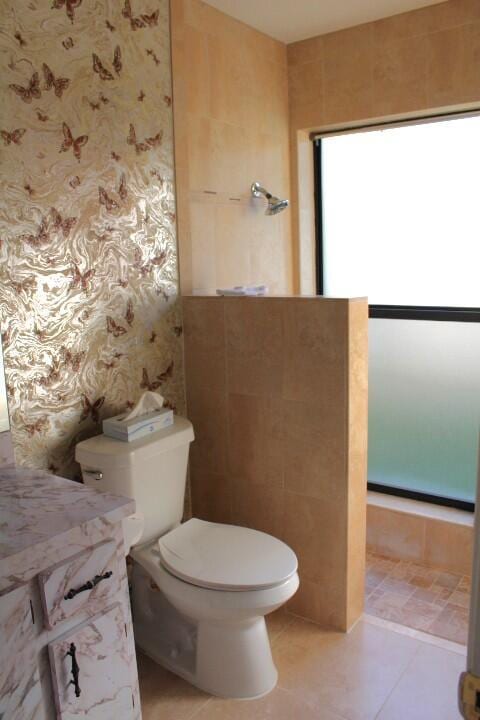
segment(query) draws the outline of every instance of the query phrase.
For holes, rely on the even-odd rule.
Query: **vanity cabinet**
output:
[[[99,493],[80,484],[35,471],[13,468],[0,468],[0,518],[8,517],[9,533],[5,532],[0,521],[0,720],[141,720],[141,713],[135,652],[121,520],[134,512],[134,503],[127,499]]]

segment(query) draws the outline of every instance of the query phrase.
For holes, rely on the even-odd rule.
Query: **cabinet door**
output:
[[[36,637],[29,585],[22,585],[0,597],[0,719],[5,720],[40,720],[44,718],[44,712],[39,672],[37,662]]]
[[[49,645],[49,651],[58,720],[77,720],[82,717],[91,720],[130,720],[135,715],[126,635],[127,629],[121,605],[117,603],[103,613],[92,618],[73,631],[66,634]],[[75,686],[74,674],[78,676]],[[78,673],[72,672],[76,666]]]

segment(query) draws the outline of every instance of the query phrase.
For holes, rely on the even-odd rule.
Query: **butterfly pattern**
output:
[[[0,36],[0,59],[4,77],[0,143],[5,194],[0,198],[2,229],[0,240],[0,326],[3,333],[8,388],[18,460],[33,467],[51,467],[62,475],[75,477],[77,469],[73,462],[75,439],[97,432],[96,422],[105,414],[137,402],[143,391],[139,382],[158,384],[169,403],[182,409],[182,345],[173,328],[182,325],[179,303],[171,301],[177,290],[175,228],[169,220],[174,212],[172,134],[172,115],[164,96],[171,88],[167,0],[117,0],[28,2],[19,17],[14,2],[7,3]],[[33,43],[41,26],[44,43]],[[142,378],[142,367],[151,377]]]
[[[51,226],[54,231],[61,231],[64,238],[66,238],[69,236],[70,232],[77,221],[77,217],[73,217],[62,218],[62,216],[56,208],[52,207],[50,211],[51,219]]]
[[[152,58],[155,64],[155,65],[159,66],[160,65],[160,61],[153,49],[147,49],[146,52],[146,54]]]
[[[79,8],[82,4],[82,0],[53,0],[52,9],[60,9],[65,7],[67,16],[73,25],[75,18],[75,9]]]
[[[133,302],[130,298],[127,303],[127,306],[125,315],[125,319],[129,326],[132,326],[135,317],[134,312],[133,306]]]
[[[89,288],[89,282],[95,274],[95,269],[91,268],[82,273],[77,265],[73,263],[72,274],[72,279],[70,285],[70,289],[79,288],[85,292],[88,292]]]
[[[100,420],[99,412],[104,404],[106,397],[102,396],[98,398],[94,401],[90,401],[90,400],[86,394],[83,394],[81,399],[82,405],[82,410],[79,421],[79,424],[86,420],[87,418],[91,417],[92,421],[96,424],[98,424]]]
[[[122,16],[130,22],[130,26],[133,31],[143,28],[152,27],[158,25],[159,15],[159,11],[158,9],[152,13],[135,16],[133,14],[130,0],[125,0],[122,12]]]
[[[99,57],[96,53],[92,53],[93,71],[99,75],[101,80],[106,81],[114,80],[114,75],[107,69],[105,67]],[[122,68],[122,56],[120,46],[116,45],[114,52],[113,63],[113,68],[118,77],[121,74]]]
[[[17,40],[21,48],[27,45],[26,41],[24,39],[19,31],[16,31],[14,34],[15,39]]]
[[[75,372],[79,371],[86,355],[85,351],[74,352],[64,346],[61,349],[61,355],[62,355],[64,364]]]
[[[169,364],[164,372],[157,375],[154,381],[150,381],[147,369],[145,368],[142,369],[142,379],[140,384],[140,388],[146,390],[154,391],[161,387],[165,382],[171,378],[173,373],[174,365],[173,361],[169,363]]]
[[[39,99],[41,96],[39,72],[34,72],[27,86],[26,87],[13,83],[9,84],[9,88],[15,92],[24,102],[30,104],[33,98]]]
[[[5,146],[7,146],[11,144],[20,145],[22,137],[26,133],[26,129],[20,128],[11,132],[4,130],[0,130],[0,135],[3,141]]]
[[[137,155],[143,152],[146,152],[154,148],[159,146],[162,142],[163,136],[163,131],[159,131],[156,135],[152,137],[146,138],[144,142],[138,142],[134,125],[130,122],[129,129],[129,133],[127,137],[127,144],[135,147]]]
[[[68,87],[70,83],[70,79],[66,78],[55,78],[54,74],[47,64],[43,62],[42,68],[44,76],[45,84],[44,89],[48,91],[53,88],[55,96],[61,98],[64,92]]]
[[[24,242],[34,248],[38,248],[49,243],[50,241],[50,231],[48,225],[48,221],[46,218],[42,218],[39,228],[35,234],[31,233],[22,234],[21,238]]]
[[[120,208],[120,202],[110,196],[102,185],[98,187],[99,194],[99,204],[104,206],[109,213]],[[122,173],[120,179],[118,190],[118,196],[121,201],[125,201],[128,196],[128,191],[125,173]]]
[[[76,159],[80,162],[81,158],[81,148],[86,145],[89,139],[88,135],[84,135],[78,136],[75,140],[68,125],[64,121],[62,125],[64,139],[59,152],[61,153],[66,152],[71,148]]]
[[[158,378],[154,381],[150,381],[148,373],[146,368],[142,368],[142,379],[140,383],[140,388],[144,390],[153,391],[157,390],[161,386],[161,382]]]
[[[107,316],[106,319],[107,329],[107,333],[111,334],[115,337],[119,337],[123,335],[127,332],[126,328],[117,324],[111,316]]]
[[[48,418],[44,416],[44,417],[38,419],[32,423],[25,423],[25,429],[30,437],[34,436],[41,433],[48,428],[49,424]]]

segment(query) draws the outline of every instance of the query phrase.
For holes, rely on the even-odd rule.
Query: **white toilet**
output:
[[[136,643],[152,658],[206,692],[223,697],[238,698],[255,698],[266,694],[276,686],[277,673],[272,657],[264,617],[292,597],[299,585],[296,555],[287,545],[272,536],[250,529],[192,519],[182,524],[189,446],[194,438],[192,424],[177,415],[171,427],[129,443],[101,435],[79,443],[76,449],[76,459],[81,465],[85,484],[135,499],[137,513],[124,521],[125,549],[135,559],[132,577],[132,608]]]

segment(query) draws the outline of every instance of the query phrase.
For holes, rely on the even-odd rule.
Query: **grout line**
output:
[[[290,626],[294,622],[295,616],[285,611],[286,617],[287,615],[288,620],[284,627],[272,638],[269,637],[271,647],[273,648],[274,645]],[[267,632],[268,630],[268,623],[267,625]]]
[[[211,696],[206,699],[204,703],[202,703],[199,707],[194,710],[193,710],[192,714],[187,716],[185,720],[192,720],[210,703],[214,700],[214,696]]]
[[[395,691],[411,666],[419,653],[421,648],[421,641],[417,641],[418,646],[410,659],[407,663],[404,669],[401,673],[397,681],[393,686],[391,690],[386,697],[375,717],[376,720],[380,715],[388,701]]]

